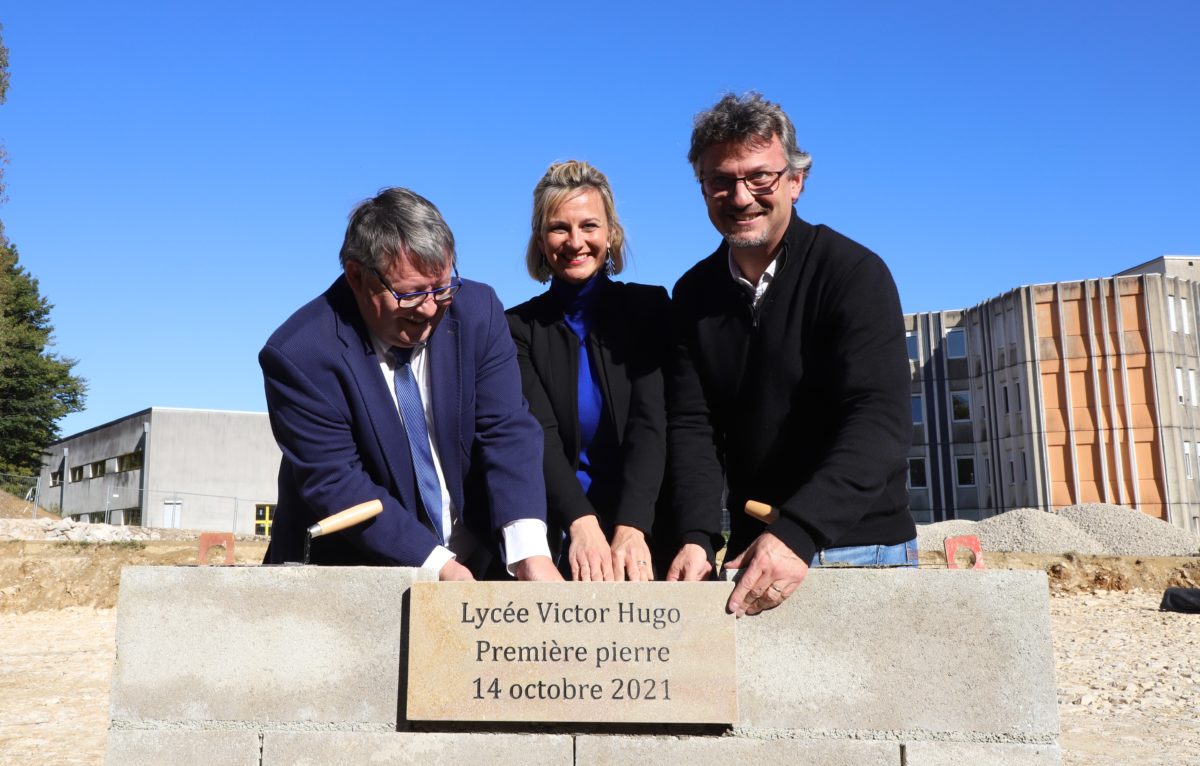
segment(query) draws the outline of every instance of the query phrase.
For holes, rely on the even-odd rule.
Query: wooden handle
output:
[[[382,503],[378,498],[351,507],[323,519],[310,527],[309,531],[312,538],[339,531],[372,518],[381,513],[383,509]]]
[[[780,514],[779,510],[767,504],[758,501],[748,500],[745,504],[744,510],[746,514],[767,524],[773,523],[779,518]]]

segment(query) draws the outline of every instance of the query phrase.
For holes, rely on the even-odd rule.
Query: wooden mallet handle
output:
[[[771,524],[778,520],[780,513],[778,509],[764,503],[752,500],[746,501],[744,510],[746,514],[767,524]]]
[[[309,535],[313,538],[339,531],[372,518],[380,514],[383,510],[382,501],[375,499],[351,507],[323,519],[308,528]]]

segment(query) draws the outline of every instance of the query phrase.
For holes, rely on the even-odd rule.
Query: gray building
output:
[[[272,434],[266,413],[237,412],[153,407],[54,442],[45,451],[40,485],[42,506],[76,520],[161,527],[234,532],[240,534],[267,534],[277,494],[276,481],[281,455]]]

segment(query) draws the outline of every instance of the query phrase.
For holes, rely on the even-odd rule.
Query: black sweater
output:
[[[676,284],[672,300],[675,340],[669,372],[668,460],[675,512],[684,541],[718,547],[723,466],[732,528],[727,558],[742,552],[765,527],[742,511],[748,498],[771,504],[782,511],[771,531],[807,562],[823,547],[900,543],[915,537],[906,488],[906,456],[911,442],[910,379],[899,298],[889,270],[878,256],[827,227],[809,225],[793,213],[780,264],[756,312],[748,292],[730,277],[727,244],[689,270]]]

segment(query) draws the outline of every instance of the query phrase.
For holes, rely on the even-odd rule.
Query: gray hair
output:
[[[527,271],[533,279],[544,283],[550,279],[551,272],[541,247],[541,237],[544,232],[546,219],[566,200],[587,189],[594,189],[602,199],[610,232],[607,255],[613,267],[612,274],[618,274],[623,270],[625,253],[625,234],[617,215],[612,191],[607,178],[602,172],[584,161],[569,160],[552,164],[535,187],[533,194],[533,206],[530,237],[527,245],[526,260]]]
[[[359,203],[351,213],[339,258],[343,267],[352,260],[368,268],[383,272],[399,257],[406,256],[420,272],[442,272],[455,257],[454,236],[435,205],[423,197],[407,189],[394,187],[382,189],[375,197]]]
[[[777,135],[784,150],[792,174],[806,179],[812,163],[811,155],[798,147],[794,125],[779,104],[767,100],[757,91],[749,91],[740,96],[728,92],[710,109],[696,114],[688,157],[697,178],[701,176],[701,158],[705,150],[715,145],[731,141],[751,144],[768,143]]]

